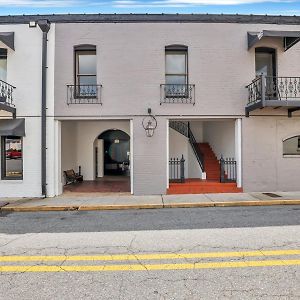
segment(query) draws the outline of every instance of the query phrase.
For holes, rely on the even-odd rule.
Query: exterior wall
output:
[[[62,171],[73,169],[77,172],[78,171],[77,154],[78,151],[77,146],[77,140],[78,134],[77,136],[78,129],[77,131],[78,126],[77,125],[78,123],[74,121],[65,121],[67,122],[62,122],[61,133],[61,141],[62,139],[61,147],[61,151],[62,163],[61,165]],[[63,173],[61,175],[61,182],[64,182]]]
[[[51,197],[59,193],[62,183],[62,170],[70,168],[77,170],[80,164],[85,179],[94,179],[94,140],[102,131],[115,127],[130,133],[129,120],[132,120],[131,136],[133,151],[133,194],[162,194],[166,193],[168,156],[167,119],[174,118],[243,118],[248,96],[245,87],[255,76],[255,49],[247,50],[247,32],[266,30],[300,30],[300,25],[194,23],[175,23],[76,23],[52,24],[48,39],[47,104],[47,179],[48,193]],[[42,33],[39,28],[29,28],[27,24],[0,25],[0,32],[14,31],[16,51],[8,50],[8,64],[7,81],[18,88],[14,91],[18,117],[26,118],[26,135],[23,140],[24,150],[23,164],[24,168],[24,179],[20,181],[0,180],[0,196],[41,196],[41,156],[41,55]],[[282,157],[282,139],[299,134],[299,117],[288,119],[286,109],[261,109],[251,113],[251,117],[242,119],[242,153],[243,187],[246,191],[299,190],[299,158]],[[94,44],[97,48],[97,69],[98,83],[102,83],[102,105],[66,105],[67,85],[73,83],[74,69],[73,46],[79,44]],[[160,104],[160,84],[164,83],[165,45],[183,44],[188,46],[189,82],[196,85],[196,105],[178,104]],[[234,123],[203,121],[202,125],[191,122],[197,141],[209,141],[218,156],[234,157]],[[278,76],[300,76],[300,64],[296,63],[300,55],[300,42],[284,53],[281,39],[265,38],[255,46],[273,47],[277,50]],[[141,122],[149,106],[159,122],[153,138],[147,138]],[[191,149],[186,147],[188,176],[197,171],[190,169],[194,164]],[[62,136],[60,136],[60,120],[62,124]],[[8,117],[1,111],[1,118]],[[60,141],[62,153],[60,157]]]
[[[9,25],[0,25],[0,32],[15,32],[15,51],[8,49],[7,66],[7,82],[17,88],[14,91],[14,103],[16,107],[17,114],[17,118],[25,118],[25,129],[26,135],[23,139],[23,180],[0,180],[0,197],[37,197],[41,196],[41,83],[42,39],[42,33],[39,27],[33,28],[29,28],[28,24],[13,24]],[[54,148],[52,147],[54,139],[54,88],[53,84],[54,68],[54,43],[55,25],[52,24],[48,37],[49,42],[48,55],[48,78],[47,82],[48,86],[48,118],[47,122],[48,166],[47,182],[50,195],[54,195],[54,181],[53,164]],[[1,112],[1,118],[12,118],[7,113]]]
[[[167,143],[169,142],[167,138],[167,129],[168,123],[166,118],[161,117],[157,117],[158,125],[153,137],[146,137],[145,131],[141,125],[143,117],[137,117],[133,119],[133,160],[134,164],[133,171],[133,191],[135,195],[152,194],[166,194],[167,180]]]
[[[131,23],[103,24],[91,23],[93,24],[57,24],[56,45],[55,100],[55,115],[60,116],[109,116],[140,115],[145,114],[147,107],[151,107],[155,115],[186,116],[205,116],[244,115],[244,108],[248,98],[245,86],[255,78],[255,49],[247,50],[247,31],[260,31],[264,29],[281,30],[300,30],[300,26],[263,24],[220,24],[190,23]],[[164,83],[164,47],[170,44],[184,44],[188,46],[189,64],[189,82],[196,84],[196,106],[180,104],[170,105],[166,104],[160,105],[160,84]],[[97,45],[97,68],[98,82],[103,85],[102,95],[103,105],[66,105],[66,85],[73,83],[73,69],[74,65],[73,46],[86,43]],[[300,75],[300,65],[295,63],[298,59],[300,51],[299,43],[286,52],[283,51],[281,39],[264,38],[257,46],[268,46],[277,48],[278,74],[285,76]],[[283,110],[279,109],[271,114],[282,114]]]
[[[244,191],[294,191],[300,189],[299,183],[300,171],[300,159],[296,157],[283,157],[283,139],[300,134],[300,120],[296,117],[289,119],[285,117],[251,117],[243,119],[242,133],[243,181],[243,185]]]

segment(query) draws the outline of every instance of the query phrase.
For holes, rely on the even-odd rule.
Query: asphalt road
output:
[[[12,213],[0,212],[0,232],[10,234],[38,233],[39,232],[51,233],[56,232],[89,232],[122,231],[157,230],[171,230],[217,228],[261,227],[270,226],[300,225],[300,206],[272,206],[270,207],[239,207],[168,209],[154,209],[132,210],[110,211],[91,211],[55,212],[44,212],[36,213],[32,212],[24,213]]]
[[[0,214],[0,299],[168,299],[300,299],[300,206],[278,206],[267,207],[142,210],[123,211],[18,213]]]

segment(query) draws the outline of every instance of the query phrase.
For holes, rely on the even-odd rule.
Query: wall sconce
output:
[[[146,135],[148,137],[152,137],[157,126],[157,121],[155,117],[151,114],[151,108],[148,108],[148,116],[146,116],[143,120],[142,124],[144,129],[145,129]]]

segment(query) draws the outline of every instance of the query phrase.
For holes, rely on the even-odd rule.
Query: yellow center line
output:
[[[53,256],[54,255],[46,256],[0,256],[0,262],[18,262],[41,261],[124,261],[153,260],[176,259],[194,259],[215,258],[238,257],[252,257],[275,256],[279,256],[300,255],[300,250],[263,250],[259,251],[251,251],[229,252],[218,252],[196,253],[165,253],[143,254],[127,254],[105,255],[79,255],[65,256],[61,255]]]
[[[191,264],[193,263],[179,264],[147,264],[143,265],[139,264],[125,265],[112,265],[70,266],[71,265],[65,266],[0,266],[0,272],[96,272],[119,271],[140,271],[171,270],[181,270],[204,269],[234,268],[262,267],[283,266],[293,266],[300,265],[300,260],[268,260],[264,261],[251,261],[229,262],[219,262],[199,263]]]

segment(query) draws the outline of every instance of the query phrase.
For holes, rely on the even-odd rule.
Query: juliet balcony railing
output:
[[[10,107],[14,107],[13,94],[13,90],[14,92],[15,87],[11,85],[4,81],[0,80],[0,104]]]
[[[269,107],[285,107],[289,109],[289,113],[296,110],[300,107],[300,77],[284,77],[266,76],[262,75],[253,80],[250,84],[245,87],[248,89],[248,102],[246,108],[246,116],[249,116],[249,112],[258,108]]]
[[[68,105],[73,104],[102,104],[101,97],[101,93],[102,85],[67,85],[67,103]]]
[[[161,91],[160,104],[166,103],[189,104],[195,104],[195,85],[193,84],[161,84]]]

